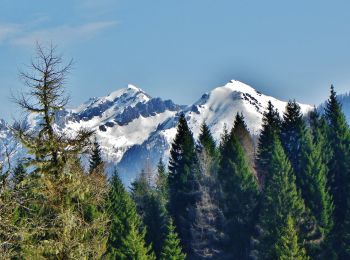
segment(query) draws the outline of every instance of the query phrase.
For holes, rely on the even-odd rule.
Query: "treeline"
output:
[[[117,172],[107,179],[99,145],[90,130],[81,130],[76,133],[63,132],[55,126],[55,114],[67,104],[63,87],[70,64],[65,66],[53,47],[46,49],[38,46],[37,59],[32,62],[32,72],[21,74],[29,92],[16,98],[16,102],[28,113],[37,114],[40,120],[35,130],[28,129],[25,124],[16,124],[12,132],[28,151],[28,155],[13,168],[9,160],[4,161],[0,177],[0,259],[9,259],[195,259],[350,259],[350,131],[333,87],[322,116],[315,110],[304,116],[295,100],[288,102],[282,119],[270,101],[264,114],[262,127],[256,148],[241,113],[236,115],[233,129],[224,129],[219,145],[215,142],[207,125],[203,122],[198,140],[194,139],[183,114],[179,118],[176,136],[172,144],[168,167],[160,160],[156,175],[149,166],[141,172],[128,190],[123,185]],[[81,166],[81,155],[90,153],[89,170]]]

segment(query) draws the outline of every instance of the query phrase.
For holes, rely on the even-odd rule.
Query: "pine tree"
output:
[[[320,116],[319,112],[315,109],[309,113],[309,117],[310,129],[312,136],[314,145],[320,146],[322,153],[323,162],[326,164],[327,168],[327,176],[328,174],[328,164],[333,152],[327,141],[328,129],[328,125],[326,120],[325,115]]]
[[[215,157],[216,155],[216,145],[213,137],[207,124],[205,122],[201,125],[201,129],[200,134],[198,138],[199,142],[204,149],[206,149],[207,152],[210,156]]]
[[[13,181],[15,186],[19,185],[25,178],[27,174],[23,165],[20,161],[15,168],[13,172]]]
[[[126,259],[135,260],[133,259],[142,260],[151,260],[156,259],[155,255],[152,253],[150,253],[150,249],[146,246],[143,237],[145,235],[145,231],[139,232],[137,226],[136,228],[135,223],[132,223],[129,228],[130,229],[126,237],[122,240],[122,244],[115,256],[115,258],[110,258],[113,259]]]
[[[306,127],[301,110],[300,106],[295,101],[289,101],[287,105],[283,116],[283,120],[281,126],[281,142],[283,146],[285,152],[290,162],[292,167],[296,174],[296,179],[298,187],[300,181],[299,174],[303,166],[300,165],[300,161],[301,151],[300,153],[302,138],[304,134],[305,136]]]
[[[244,259],[248,257],[250,239],[252,235],[255,220],[258,201],[258,188],[257,181],[249,167],[243,149],[237,139],[232,130],[227,140],[221,141],[223,142],[219,167],[218,177],[223,195],[222,201],[222,205],[228,224],[227,230],[229,234],[230,238],[231,249],[236,257],[240,259]]]
[[[237,113],[235,119],[233,130],[233,132],[237,139],[240,143],[248,160],[250,168],[254,173],[255,170],[255,149],[253,141],[246,124],[244,120],[244,118],[243,114],[241,114]]]
[[[162,247],[165,239],[166,233],[166,228],[168,217],[166,207],[162,202],[159,196],[154,192],[144,196],[146,203],[145,213],[142,219],[147,231],[145,238],[146,244],[151,244],[154,252],[158,258],[161,252]]]
[[[168,224],[167,227],[168,231],[167,236],[164,243],[160,259],[163,260],[183,260],[187,257],[186,256],[182,251],[180,243],[180,239],[178,237],[177,233],[175,232],[175,228],[171,219],[170,219]]]
[[[328,164],[329,172],[328,176],[334,203],[334,228],[331,235],[332,251],[341,259],[345,259],[347,256],[342,244],[345,235],[344,230],[344,226],[346,215],[349,210],[350,205],[347,201],[350,195],[350,149],[350,132],[344,115],[341,109],[341,105],[337,99],[333,86],[331,86],[331,92],[325,108],[325,113],[328,124],[328,134],[327,138],[329,147],[332,149],[332,154]],[[346,232],[350,233],[348,230]]]
[[[314,234],[314,240],[320,241],[314,246],[319,246],[329,232],[332,226],[332,215],[333,207],[327,184],[327,170],[326,163],[322,154],[321,149],[323,145],[321,141],[322,136],[318,129],[314,129],[318,142],[313,142],[310,131],[306,127],[299,105],[294,101],[290,101],[287,105],[283,118],[281,133],[281,140],[286,154],[291,164],[293,170],[296,176],[296,183],[297,187],[300,191],[305,202],[306,207],[310,209],[312,215],[317,221],[317,227],[320,231],[318,237]],[[314,120],[313,124],[318,124]]]
[[[191,243],[190,230],[191,224],[193,221],[189,215],[190,209],[194,208],[199,192],[198,190],[199,186],[199,182],[198,163],[194,140],[191,132],[188,126],[184,115],[181,113],[177,129],[177,133],[173,142],[170,153],[169,170],[168,180],[169,188],[169,212],[173,219],[181,240],[183,249],[186,253],[190,252],[189,246]]]
[[[145,232],[141,227],[141,220],[137,213],[135,205],[130,196],[125,189],[117,173],[112,176],[111,183],[111,187],[108,198],[108,212],[111,220],[110,229],[105,256],[108,259],[152,259],[154,258],[149,246],[147,247],[144,240]],[[142,258],[132,258],[136,256],[140,257]]]
[[[300,183],[299,187],[306,206],[310,209],[312,214],[316,219],[322,234],[321,241],[323,241],[330,231],[333,225],[332,212],[333,214],[333,201],[328,188],[327,179],[327,167],[324,161],[321,148],[322,143],[313,143],[310,131],[306,130],[301,139],[300,158],[299,164],[301,168],[299,173]]]
[[[156,191],[163,205],[166,205],[168,202],[169,197],[168,180],[168,174],[166,170],[165,166],[162,160],[160,158],[157,168],[156,188]]]
[[[282,229],[280,233],[277,241],[275,245],[276,254],[277,258],[275,259],[284,260],[304,260],[309,259],[306,255],[305,249],[301,248],[298,243],[298,237],[297,232],[294,225],[293,218],[289,216],[288,215],[287,220],[285,225]]]
[[[297,189],[295,182],[295,178],[290,164],[284,152],[284,151],[276,133],[273,137],[272,148],[272,155],[268,171],[270,176],[265,185],[265,189],[263,194],[258,226],[260,235],[258,239],[257,246],[258,250],[257,254],[260,259],[273,259],[277,258],[275,247],[279,233],[282,229],[288,216],[290,215],[294,222],[297,230],[300,230],[305,220],[306,211],[304,203]]]
[[[262,121],[262,129],[260,133],[258,144],[257,155],[257,164],[260,181],[261,184],[264,184],[266,178],[269,178],[269,174],[268,172],[270,161],[271,160],[274,135],[280,133],[280,123],[281,125],[279,114],[270,101],[269,100],[267,110],[264,114]]]
[[[95,138],[92,149],[91,156],[89,164],[90,164],[89,168],[89,172],[92,173],[92,172],[103,164],[103,161],[101,155],[101,151],[99,143],[98,143],[96,138]]]
[[[132,198],[135,203],[138,214],[142,217],[144,216],[146,209],[148,201],[147,200],[147,195],[148,197],[152,193],[152,189],[148,175],[144,169],[142,169],[140,174],[137,177],[131,184],[131,196]]]
[[[152,187],[145,171],[142,171],[141,174],[132,184],[131,191],[132,189],[132,197],[136,205],[137,211],[141,217],[143,225],[146,227],[147,231],[145,237],[146,244],[152,244],[153,249],[156,255],[159,256],[161,251],[163,241],[166,233],[167,215],[166,206],[162,194],[158,193],[155,187]]]

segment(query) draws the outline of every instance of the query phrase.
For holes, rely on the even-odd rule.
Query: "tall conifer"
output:
[[[96,138],[95,139],[93,143],[91,154],[90,163],[89,171],[90,173],[94,171],[97,168],[103,164],[103,161],[101,155],[101,149],[99,144]]]
[[[277,258],[275,259],[284,260],[305,260],[309,259],[306,255],[305,249],[301,247],[298,243],[298,237],[293,220],[293,218],[288,215],[286,222],[278,236],[278,239],[275,245],[275,247]]]
[[[300,230],[301,226],[305,220],[305,215],[306,211],[304,202],[297,190],[295,179],[290,163],[284,152],[281,144],[277,135],[275,134],[273,138],[272,149],[272,155],[269,166],[268,172],[270,176],[267,180],[262,199],[261,211],[259,218],[259,223],[260,237],[257,244],[259,258],[264,259],[276,259],[277,257],[275,247],[278,237],[284,226],[289,215],[293,220],[296,226],[297,230]]]
[[[231,239],[230,246],[236,258],[244,259],[248,257],[250,238],[251,238],[256,218],[256,211],[258,200],[258,188],[257,181],[250,169],[242,147],[236,137],[233,129],[227,139],[223,141],[218,176],[220,182],[223,195],[222,201],[224,213],[228,222],[227,230]]]
[[[344,229],[345,220],[350,206],[348,200],[350,193],[350,137],[349,128],[344,115],[341,109],[341,105],[337,99],[336,93],[333,86],[331,86],[331,93],[326,105],[325,111],[326,119],[328,123],[328,134],[327,138],[329,146],[332,150],[332,154],[328,164],[329,170],[328,176],[334,203],[334,228],[331,235],[333,237],[330,239],[332,246],[332,251],[339,259],[345,259],[347,255],[341,243],[350,231]]]
[[[198,199],[199,190],[199,172],[198,161],[195,147],[195,143],[191,132],[187,124],[184,114],[181,114],[179,120],[177,128],[177,133],[173,142],[170,153],[169,170],[168,180],[169,188],[169,212],[173,219],[181,240],[183,248],[186,253],[190,252],[191,237],[189,233],[193,219],[189,214]]]
[[[283,120],[281,126],[281,142],[283,146],[285,152],[291,164],[291,165],[297,176],[297,183],[299,183],[299,177],[298,175],[300,171],[302,166],[299,164],[300,160],[301,152],[300,153],[302,138],[306,131],[306,127],[301,110],[300,106],[295,101],[289,101],[286,107],[286,109],[283,115]]]
[[[125,189],[117,173],[112,176],[111,183],[111,187],[108,198],[108,211],[111,221],[108,241],[107,242],[107,249],[105,255],[106,259],[136,259],[133,257],[141,257],[137,259],[152,259],[154,258],[150,247],[145,245],[144,236],[145,238],[145,231],[141,226],[141,220],[137,213],[135,205],[130,196]]]
[[[167,232],[167,236],[164,243],[160,259],[163,260],[183,260],[187,257],[186,256],[182,251],[180,241],[174,227],[172,220],[170,219],[168,224],[167,227],[168,231]]]
[[[201,125],[201,129],[200,134],[198,138],[199,142],[207,152],[210,156],[215,157],[216,155],[216,145],[213,137],[207,124],[205,122]]]
[[[263,116],[262,125],[262,129],[259,137],[257,153],[257,164],[260,181],[263,184],[270,174],[268,172],[270,161],[271,160],[273,143],[275,134],[279,135],[280,131],[280,125],[281,123],[278,111],[277,111],[269,100],[267,109]]]
[[[252,171],[255,171],[255,149],[252,137],[251,136],[247,127],[246,123],[245,123],[243,114],[241,114],[237,113],[235,119],[233,130],[233,132],[237,139],[240,143],[243,149],[247,159],[250,167]]]

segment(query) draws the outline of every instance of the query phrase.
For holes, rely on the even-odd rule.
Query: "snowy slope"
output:
[[[264,95],[253,88],[239,81],[232,80],[224,86],[216,88],[204,96],[192,106],[191,111],[186,112],[189,119],[189,123],[196,138],[199,134],[197,126],[201,124],[204,120],[209,125],[215,138],[220,139],[220,134],[225,124],[226,124],[229,129],[233,126],[233,120],[236,113],[243,113],[248,127],[252,134],[257,134],[260,130],[263,113],[267,106],[269,100],[276,107],[282,116],[283,112],[287,103],[279,100],[273,97]],[[300,104],[303,113],[305,113],[312,108],[308,105]]]
[[[66,116],[67,120],[64,124],[64,129],[73,132],[80,128],[86,128],[94,130],[97,138],[100,144],[106,161],[115,163],[119,162],[126,150],[135,145],[143,143],[157,127],[161,123],[165,120],[175,115],[182,107],[175,104],[170,100],[164,101],[158,98],[152,98],[142,90],[130,84],[128,87],[114,92],[105,97],[95,98],[76,108],[70,110],[68,115]]]
[[[199,136],[200,126],[204,121],[208,124],[215,139],[218,143],[225,125],[229,130],[233,125],[236,113],[243,113],[248,127],[250,131],[253,135],[257,135],[261,127],[263,114],[266,109],[269,99],[279,111],[282,117],[287,102],[279,100],[273,97],[267,96],[257,91],[253,88],[241,82],[232,80],[224,86],[216,88],[210,92],[203,95],[198,101],[182,110],[181,112],[185,113],[186,118],[195,138]],[[172,141],[176,134],[176,125],[179,114],[178,112],[174,117],[168,119],[161,124],[158,128],[145,142],[140,145],[136,145],[124,153],[123,157],[119,163],[119,167],[124,174],[124,177],[129,180],[142,168],[146,160],[150,161],[154,166],[161,157],[165,163],[168,161],[169,153]],[[309,105],[300,104],[303,113],[306,113],[313,108]]]
[[[118,90],[104,97],[93,98],[77,108],[61,111],[57,115],[57,129],[73,134],[77,129],[86,128],[94,130],[102,149],[104,159],[111,165],[117,165],[125,183],[129,183],[140,171],[146,162],[155,165],[161,157],[167,163],[171,143],[176,133],[176,126],[180,113],[184,113],[195,138],[199,135],[200,125],[205,121],[209,126],[216,140],[219,141],[225,124],[228,129],[232,127],[236,113],[243,113],[248,127],[252,134],[258,134],[261,126],[262,117],[269,99],[282,115],[286,102],[262,94],[246,84],[233,80],[225,85],[214,89],[210,92],[203,95],[199,100],[188,106],[175,105],[171,100],[163,100],[159,98],[152,98],[141,89],[131,85],[126,88]],[[9,129],[1,120],[0,125],[0,139],[9,139]],[[28,117],[28,123],[33,127],[37,126],[38,118]],[[301,104],[302,109],[305,113],[313,107]]]

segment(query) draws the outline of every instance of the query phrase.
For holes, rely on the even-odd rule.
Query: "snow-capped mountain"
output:
[[[101,146],[106,161],[116,163],[120,161],[124,153],[133,146],[144,143],[153,131],[154,132],[159,124],[172,117],[184,107],[175,104],[170,100],[163,100],[159,98],[152,98],[142,90],[130,84],[128,87],[114,92],[105,97],[97,98],[92,99],[75,109],[68,110],[64,122],[61,122],[61,127],[73,132],[81,127],[92,129],[96,132],[96,136]]]
[[[172,141],[176,134],[176,126],[180,112],[184,113],[195,138],[199,136],[200,125],[205,121],[209,126],[217,142],[219,140],[225,125],[229,130],[233,125],[236,113],[243,113],[248,127],[252,134],[258,134],[261,127],[262,118],[268,102],[270,99],[273,104],[282,114],[287,103],[261,93],[257,91],[253,88],[241,82],[233,80],[224,86],[216,88],[210,92],[205,94],[196,102],[192,105],[186,107],[160,124],[154,132],[141,144],[134,145],[124,153],[118,165],[121,173],[124,173],[125,179],[129,180],[135,176],[141,169],[147,160],[154,166],[161,157],[165,163],[168,161],[169,153]],[[311,105],[300,104],[303,114],[312,109]]]
[[[93,129],[100,144],[104,158],[109,165],[117,165],[120,173],[125,183],[128,183],[139,173],[146,163],[155,166],[161,157],[167,163],[172,140],[176,133],[176,126],[180,113],[184,113],[195,138],[199,135],[200,125],[205,121],[209,126],[215,139],[219,141],[225,124],[228,129],[232,127],[236,113],[243,113],[248,127],[252,134],[258,134],[261,126],[261,121],[269,99],[282,115],[287,102],[262,94],[251,87],[241,82],[233,80],[224,86],[216,88],[202,96],[199,100],[188,106],[175,105],[171,100],[163,100],[159,98],[152,98],[141,89],[131,85],[126,88],[118,90],[104,97],[91,99],[77,108],[60,111],[57,115],[57,128],[69,132],[73,132],[80,128],[86,128]],[[4,140],[9,139],[9,130],[5,122],[0,121],[0,139]],[[301,104],[302,111],[305,113],[313,107]],[[28,117],[29,124],[35,127],[37,119]]]

